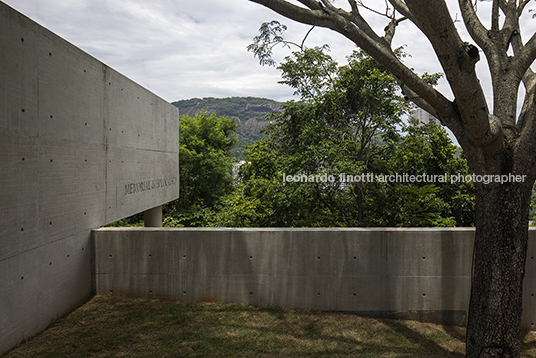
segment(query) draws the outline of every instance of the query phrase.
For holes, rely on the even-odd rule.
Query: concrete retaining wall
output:
[[[97,294],[113,293],[145,297],[157,296],[183,300],[211,300],[327,310],[349,311],[373,316],[417,319],[447,324],[463,325],[466,321],[470,293],[472,254],[475,229],[467,228],[427,229],[408,229],[382,228],[374,229],[205,229],[122,229],[108,228],[94,231]],[[524,298],[524,329],[533,329],[536,321],[535,293],[536,267],[536,231],[531,230]]]
[[[83,303],[91,293],[91,229],[175,199],[178,195],[178,112],[176,108],[122,75],[6,5],[0,1],[0,311],[0,353],[47,326],[54,319]]]

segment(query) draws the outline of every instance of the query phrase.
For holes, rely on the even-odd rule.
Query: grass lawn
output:
[[[289,309],[272,306],[260,307],[242,304],[226,304],[210,302],[183,302],[158,299],[137,299],[112,296],[97,296],[80,308],[54,323],[45,331],[29,339],[2,357],[49,357],[53,358],[70,357],[76,358],[89,357],[334,357],[341,356],[364,357],[463,357],[465,329],[411,321],[364,318],[350,314]],[[536,335],[529,333],[524,338],[522,357],[536,357]]]

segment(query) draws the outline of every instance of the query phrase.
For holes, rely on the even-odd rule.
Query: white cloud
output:
[[[272,67],[261,67],[251,53],[246,52],[246,47],[257,33],[261,22],[276,19],[288,25],[287,37],[299,43],[310,27],[295,23],[276,14],[270,10],[246,0],[77,0],[2,0],[112,67],[169,101],[194,97],[258,96],[284,100],[292,97],[292,89],[279,84],[279,71]],[[419,73],[440,71],[440,67],[428,41],[408,20],[399,25],[395,39],[395,45],[407,45],[406,50],[412,56],[405,61]],[[327,29],[315,28],[306,42],[309,47],[326,43],[330,45],[332,55],[342,64],[355,47],[353,43],[339,34]],[[490,99],[492,94],[483,54],[478,68],[485,92]],[[379,16],[373,16],[371,22],[374,29],[381,32],[387,20]],[[536,21],[527,15],[522,23],[532,35],[536,30]],[[456,0],[448,0],[452,16],[459,19]],[[451,98],[449,86],[444,79],[438,88]],[[289,49],[277,49],[275,58],[280,59],[289,54]],[[489,3],[479,1],[479,6],[483,11]],[[463,38],[470,41],[469,36],[461,30]],[[463,31],[463,21],[455,24]],[[346,2],[338,1],[339,6],[345,6]],[[376,1],[369,0],[369,4],[380,4]]]

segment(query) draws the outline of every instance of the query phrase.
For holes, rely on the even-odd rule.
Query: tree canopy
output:
[[[270,226],[274,227],[333,226],[449,226],[474,224],[472,185],[465,183],[456,184],[392,183],[375,180],[358,180],[360,176],[385,175],[408,172],[432,175],[460,172],[467,173],[466,161],[456,156],[456,147],[450,141],[444,129],[432,124],[425,125],[413,120],[407,128],[405,137],[400,134],[405,125],[400,118],[409,105],[398,93],[396,82],[382,66],[361,51],[356,51],[349,56],[347,65],[339,66],[326,52],[325,47],[296,51],[278,66],[282,71],[283,82],[295,88],[302,101],[289,101],[283,105],[283,111],[271,114],[272,123],[266,131],[266,138],[246,149],[246,162],[240,168],[240,185],[237,191],[224,199],[224,208],[216,216],[215,224],[219,226]],[[315,180],[293,182],[284,179],[296,175],[305,176]]]

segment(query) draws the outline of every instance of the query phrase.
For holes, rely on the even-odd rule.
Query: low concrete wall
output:
[[[454,228],[440,229],[430,228],[324,229],[271,229],[267,228],[237,229],[184,228],[172,229],[107,228],[94,230],[96,287],[98,294],[121,294],[145,297],[165,297],[183,300],[210,300],[313,309],[347,311],[374,316],[417,319],[446,324],[465,325],[470,292],[472,255],[474,228]],[[536,320],[536,313],[534,301],[536,271],[535,248],[536,231],[531,230],[524,298],[524,329],[532,329]]]
[[[176,108],[142,87],[0,1],[0,312],[0,354],[25,338],[43,329],[53,320],[82,304],[92,293],[91,229],[176,199],[178,195],[178,112]]]

